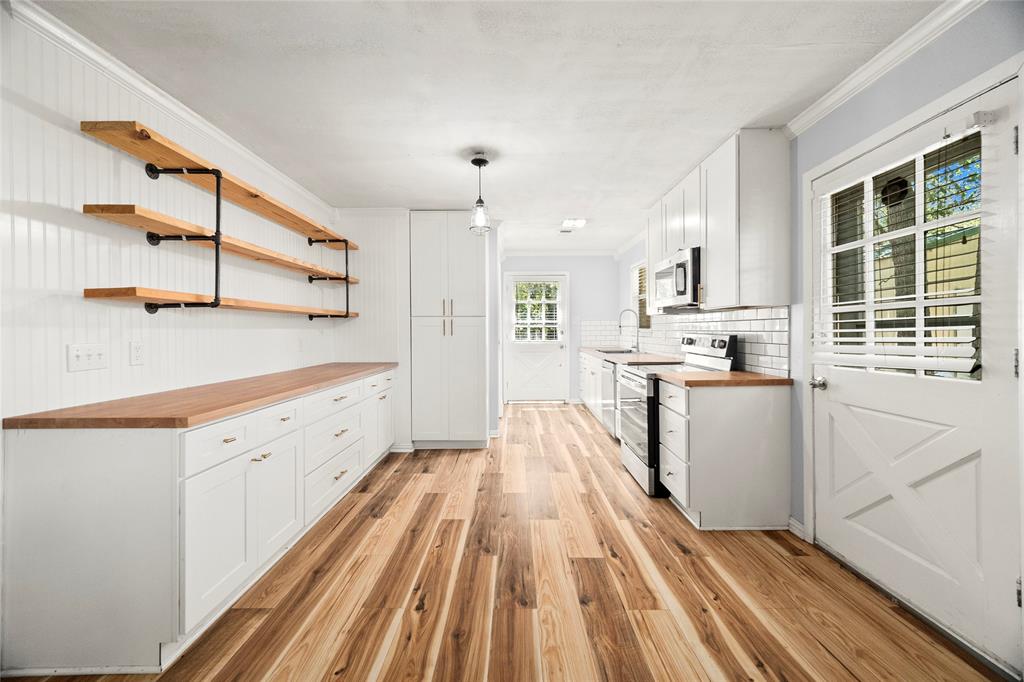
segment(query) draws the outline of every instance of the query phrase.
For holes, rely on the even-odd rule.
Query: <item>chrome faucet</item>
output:
[[[639,352],[640,322],[638,311],[628,308],[621,310],[618,319],[618,323],[620,335],[621,336],[623,328],[622,318],[624,313],[633,313],[636,320],[636,333],[634,346],[632,347],[632,351]]]

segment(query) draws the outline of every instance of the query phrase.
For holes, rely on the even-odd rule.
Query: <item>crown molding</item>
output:
[[[194,132],[207,137],[226,147],[249,163],[256,165],[274,176],[279,182],[320,205],[326,213],[333,213],[334,207],[180,101],[161,89],[121,61],[65,24],[30,0],[0,0],[12,18],[33,30],[71,55],[81,60],[150,104],[160,109]]]
[[[841,106],[985,3],[986,0],[947,0],[842,81],[835,87],[789,122],[785,129],[790,139],[798,136]]]

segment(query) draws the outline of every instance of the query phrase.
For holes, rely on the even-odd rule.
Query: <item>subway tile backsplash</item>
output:
[[[681,355],[681,337],[687,333],[729,333],[738,335],[737,369],[780,376],[789,376],[789,308],[776,307],[652,316],[652,328],[640,330],[640,347],[642,351],[677,356]],[[583,321],[581,327],[582,334],[581,345],[585,347],[604,346],[631,347],[634,343],[636,328],[632,324],[624,326],[621,335],[617,321]]]

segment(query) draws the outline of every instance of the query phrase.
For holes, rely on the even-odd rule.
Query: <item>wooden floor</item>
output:
[[[424,452],[389,455],[159,679],[192,680],[551,680],[965,680],[986,678],[988,672],[825,555],[788,532],[702,533],[694,530],[669,501],[646,498],[618,463],[618,446],[583,408],[549,405],[515,405],[506,411],[504,435],[489,450]],[[152,680],[157,676],[107,676],[91,680]]]

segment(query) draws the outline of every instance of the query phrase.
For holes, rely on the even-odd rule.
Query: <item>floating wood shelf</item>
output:
[[[214,232],[203,227],[132,204],[85,204],[83,208],[83,213],[129,227],[164,235],[209,236]],[[348,281],[351,285],[359,282],[358,278],[311,263],[232,237],[225,235],[222,238],[222,249],[226,252],[257,261],[269,263],[279,267],[317,277],[329,277],[341,282]],[[213,248],[213,243],[208,241],[195,241],[187,243]]]
[[[212,164],[136,121],[82,121],[80,127],[83,132],[124,151],[139,159],[162,168],[215,168]],[[230,174],[223,171],[222,192],[224,198],[287,228],[314,240],[340,240],[323,245],[336,250],[344,250],[345,244],[342,236]],[[177,177],[212,192],[214,188],[214,176],[184,174]],[[359,246],[350,241],[347,246],[354,251]]]
[[[143,303],[165,304],[170,303],[210,303],[213,297],[209,295],[170,291],[143,287],[115,287],[113,288],[92,288],[84,290],[84,297],[88,299],[99,299],[129,301]],[[219,308],[269,312],[299,314],[314,316],[347,317],[354,318],[360,315],[353,311],[346,315],[346,311],[264,302],[222,297]]]

